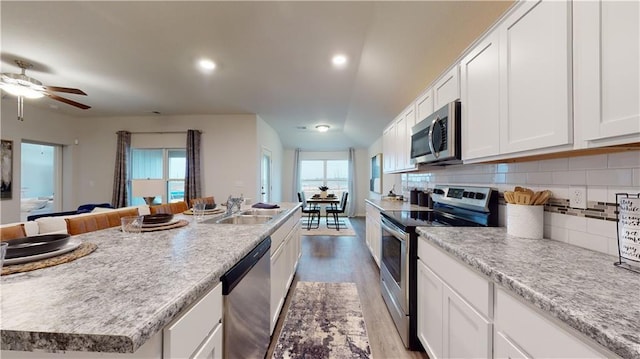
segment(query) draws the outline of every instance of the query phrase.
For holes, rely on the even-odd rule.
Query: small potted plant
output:
[[[327,190],[330,189],[326,186],[323,185],[318,187],[321,192],[320,193],[320,197],[322,198],[326,198],[327,196]]]

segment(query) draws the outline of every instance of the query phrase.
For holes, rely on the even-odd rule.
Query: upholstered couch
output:
[[[96,208],[114,208],[110,203],[101,203],[99,204],[86,204],[79,206],[76,210],[72,211],[68,211],[48,213],[40,213],[27,216],[27,221],[33,221],[39,218],[46,217],[53,217],[68,216],[78,214],[88,213],[92,212]]]

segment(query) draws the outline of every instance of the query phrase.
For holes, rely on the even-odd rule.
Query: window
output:
[[[167,203],[176,202],[184,200],[184,192],[186,169],[186,149],[140,149],[134,148],[132,151],[132,164],[131,179],[163,179],[166,183],[166,192],[162,195],[161,203]],[[130,203],[137,205],[146,203],[142,198],[132,197]]]
[[[336,196],[341,196],[343,192],[348,190],[348,160],[302,160],[300,163],[300,174],[301,188],[307,198],[319,192],[318,187],[322,185],[329,187],[328,192],[336,194]]]

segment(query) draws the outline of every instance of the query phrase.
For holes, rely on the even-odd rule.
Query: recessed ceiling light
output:
[[[347,62],[347,58],[346,56],[341,54],[336,54],[338,55],[333,56],[332,61],[333,65],[337,67],[341,67],[345,66]]]
[[[324,125],[324,124],[322,125],[317,125],[315,128],[320,132],[326,132],[328,131],[330,127],[329,125]]]
[[[198,64],[201,69],[207,71],[211,71],[215,69],[216,68],[216,64],[212,61],[208,59],[202,59],[200,60],[199,60]]]

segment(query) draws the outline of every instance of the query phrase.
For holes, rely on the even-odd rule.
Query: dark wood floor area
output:
[[[370,343],[373,358],[428,358],[424,352],[413,352],[405,349],[380,293],[379,278],[379,270],[371,256],[365,241],[365,221],[363,217],[349,219],[358,236],[305,236],[301,236],[302,246],[302,256],[291,288],[293,289],[298,281],[335,282],[354,282],[358,289]],[[288,308],[292,292],[290,292],[275,329],[268,353],[266,358],[271,358],[278,337]]]

